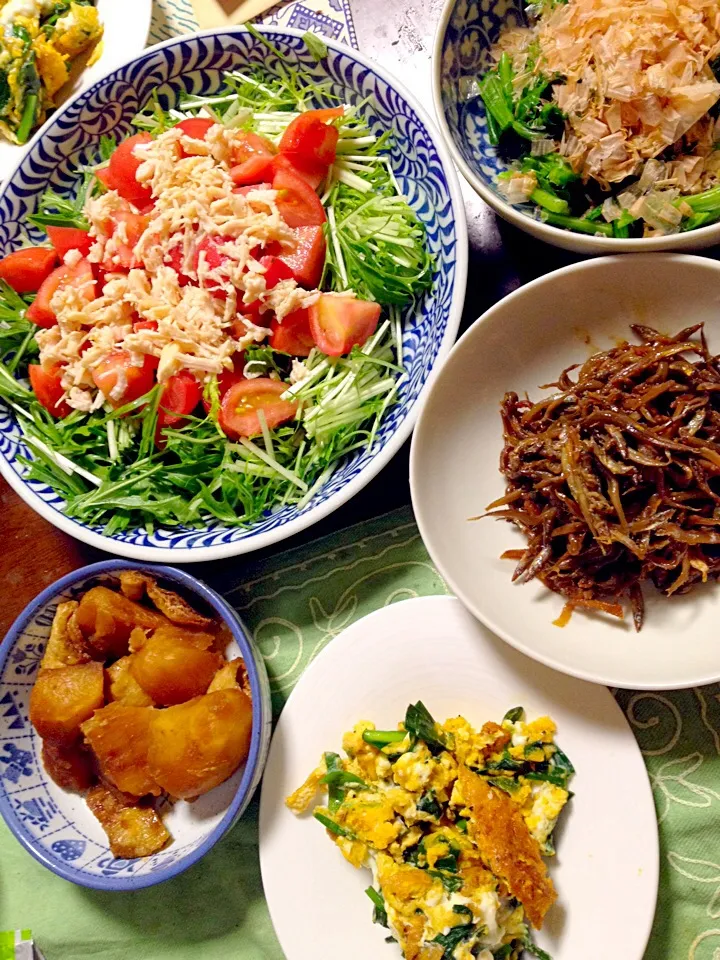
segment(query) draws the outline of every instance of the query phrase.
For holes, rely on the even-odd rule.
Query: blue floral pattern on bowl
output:
[[[494,180],[495,176],[507,168],[507,164],[498,157],[496,148],[489,141],[485,109],[482,100],[477,97],[468,98],[467,91],[469,85],[480,77],[493,63],[490,52],[503,27],[525,23],[522,0],[458,0],[449,8],[445,32],[439,38],[437,54],[440,58],[440,91],[443,113],[454,143],[465,162],[493,193],[500,198]]]
[[[111,552],[144,560],[185,561],[238,554],[277,541],[329,513],[371,478],[409,435],[425,382],[453,343],[459,323],[465,286],[467,238],[459,186],[449,156],[422,114],[388,78],[353,51],[328,42],[328,58],[316,64],[298,31],[269,27],[262,32],[293,66],[302,67],[303,75],[316,82],[330,81],[332,92],[341,99],[364,104],[360,110],[376,134],[390,127],[394,135],[389,157],[396,180],[425,227],[435,263],[433,288],[404,314],[403,359],[407,373],[399,389],[398,403],[388,411],[372,451],[361,451],[347,460],[302,510],[292,505],[276,510],[248,528],[230,528],[217,524],[203,530],[176,528],[148,532],[139,528],[105,537],[101,528],[88,527],[63,515],[63,500],[47,485],[26,479],[21,457],[28,456],[15,415],[8,407],[0,404],[0,469],[14,488],[42,515],[73,535]],[[77,166],[97,161],[100,137],[110,134],[124,138],[131,130],[131,119],[155,92],[168,106],[176,103],[179,92],[212,93],[218,89],[225,71],[247,65],[263,67],[268,50],[241,27],[176,39],[151,49],[85,91],[56,115],[34,139],[21,163],[0,194],[0,255],[27,239],[43,242],[45,235],[26,224],[26,216],[36,208],[39,197],[49,185],[63,193],[75,189]]]
[[[243,813],[260,781],[269,744],[271,719],[270,689],[264,662],[234,611],[218,595],[190,575],[168,567],[148,567],[114,559],[83,568],[57,582],[39,595],[15,623],[0,646],[0,813],[18,840],[34,857],[58,875],[80,885],[109,890],[132,890],[162,882],[182,872],[202,857]],[[81,796],[60,789],[48,777],[41,760],[42,743],[28,720],[29,698],[58,602],[74,599],[97,583],[110,583],[121,569],[145,569],[170,588],[179,587],[215,610],[226,622],[247,665],[253,697],[253,722],[250,754],[243,770],[206,797],[216,796],[211,810],[200,811],[197,824],[183,833],[184,820],[174,830],[171,845],[153,856],[134,860],[117,859],[111,854],[106,837]]]

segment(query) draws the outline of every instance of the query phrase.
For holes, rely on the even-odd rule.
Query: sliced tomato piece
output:
[[[338,107],[316,109],[311,112],[315,115],[315,117],[325,122],[342,117],[345,112],[345,106],[336,106]]]
[[[120,196],[132,203],[140,206],[150,203],[152,199],[152,193],[149,187],[138,182],[136,178],[137,170],[143,162],[132,153],[137,146],[151,142],[153,137],[145,131],[131,136],[120,143],[111,156],[108,168],[111,181]]]
[[[133,330],[136,332],[143,330],[147,330],[158,331],[158,324],[156,320],[141,319],[133,320]]]
[[[57,255],[55,251],[45,248],[37,247],[16,250],[0,260],[0,278],[4,280],[19,294],[34,293],[38,291],[45,280],[52,272],[57,263]]]
[[[139,265],[140,261],[136,257],[134,251],[141,237],[149,225],[150,219],[148,215],[135,212],[131,210],[128,203],[128,209],[119,209],[113,212],[110,227],[111,235],[116,235],[122,228],[122,236],[126,239],[118,243],[112,261],[104,261],[104,266],[109,270],[115,269],[115,262],[125,269],[130,269]]]
[[[177,272],[179,286],[185,286],[192,281],[183,271],[185,263],[182,246],[178,244],[173,247],[165,254],[164,262]]]
[[[337,128],[318,115],[318,111],[307,111],[294,118],[284,132],[279,145],[279,152],[289,158],[298,168],[325,169],[334,162],[339,134]]]
[[[316,192],[321,183],[326,178],[328,167],[309,163],[298,166],[287,156],[283,154],[278,154],[274,160],[274,168],[275,174],[281,170],[285,170],[289,171],[303,180]]]
[[[141,366],[133,365],[130,353],[124,350],[116,350],[110,354],[95,367],[92,374],[95,384],[112,406],[117,408],[142,396],[152,388],[155,378],[156,358],[146,355]],[[124,383],[120,397],[111,397],[110,395],[118,383]]]
[[[283,280],[292,279],[294,275],[292,269],[280,258],[273,256],[262,256],[258,262],[265,268],[265,276],[266,289],[270,290]]]
[[[312,226],[318,226],[324,223],[326,219],[325,211],[319,198],[311,186],[296,173],[289,169],[281,168],[276,174],[273,181],[273,187],[278,193],[276,201],[280,214],[289,226],[293,227]]]
[[[61,368],[58,364],[46,369],[39,365],[32,364],[28,366],[28,373],[32,389],[38,401],[54,416],[60,418],[70,414],[72,408],[62,399],[64,392],[61,382]]]
[[[297,403],[280,398],[289,385],[267,378],[257,378],[238,382],[228,389],[222,400],[219,421],[221,428],[230,438],[259,436],[262,432],[258,411],[262,410],[268,427],[271,429],[294,418],[297,411]]]
[[[271,326],[270,346],[275,350],[299,357],[307,357],[315,344],[310,328],[309,319],[309,309],[301,308],[284,317],[281,323],[274,317]]]
[[[326,244],[323,228],[319,226],[298,227],[294,230],[296,245],[295,250],[289,253],[285,252],[278,254],[279,258],[290,268],[294,277],[298,284],[308,289],[315,289],[320,283],[325,262],[326,252]]]
[[[241,164],[252,157],[257,156],[274,156],[277,152],[273,143],[267,139],[253,132],[245,132],[234,139],[232,150],[232,158],[235,165]]]
[[[202,395],[202,388],[196,377],[190,371],[184,370],[179,373],[170,377],[165,384],[159,403],[158,414],[158,427],[179,426],[184,420],[199,405]]]
[[[215,121],[209,118],[199,117],[193,117],[184,120],[176,124],[175,128],[181,130],[187,136],[194,139],[203,140],[206,136],[210,128],[215,125]]]
[[[224,370],[218,376],[218,386],[221,399],[229,389],[237,383],[245,379],[244,374],[245,356],[244,352],[239,352],[233,355],[233,368],[228,370]],[[210,412],[210,404],[203,396],[202,403],[203,407],[206,413]]]
[[[73,227],[53,226],[49,225],[45,228],[52,245],[60,259],[64,258],[65,254],[72,250],[78,250],[82,256],[87,256],[93,243],[88,231]]]
[[[257,154],[249,157],[245,160],[230,168],[230,175],[236,185],[247,186],[258,184],[273,177],[275,169],[275,156],[268,154]]]
[[[91,264],[86,259],[82,259],[74,266],[62,265],[54,269],[46,278],[41,285],[33,302],[26,311],[26,318],[40,326],[47,328],[54,326],[58,321],[51,307],[51,301],[56,292],[65,285],[71,285],[82,290],[85,298],[90,301],[96,297],[96,282]]]
[[[238,194],[246,195],[255,190],[268,190],[272,189],[272,182],[257,182],[259,183],[254,183],[243,186],[238,186],[234,188],[232,192]]]
[[[105,167],[100,169],[95,170],[95,176],[107,190],[117,190],[117,183],[111,172],[109,167]]]
[[[200,259],[200,255],[204,254],[204,260],[209,270],[216,270],[231,259],[220,248],[227,243],[232,242],[235,238],[227,236],[207,236],[197,245],[194,255],[194,268],[197,272]],[[205,289],[215,292],[217,296],[225,296],[219,282],[211,279],[205,279],[204,284]]]
[[[376,330],[381,311],[380,305],[373,302],[360,300],[347,296],[335,296],[324,294],[309,308],[310,328],[314,341],[322,352],[330,356],[340,356],[347,353],[356,345],[362,345]]]

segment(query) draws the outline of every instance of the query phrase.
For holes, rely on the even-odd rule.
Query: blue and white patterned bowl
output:
[[[493,178],[508,167],[489,140],[484,106],[480,98],[467,99],[468,84],[483,74],[493,63],[490,52],[503,27],[526,23],[524,0],[446,0],[436,36],[433,57],[433,97],[439,125],[456,163],[469,183],[485,202],[507,221],[537,238],[562,248],[585,254],[599,254],[701,249],[720,243],[720,223],[678,235],[643,239],[620,239],[582,235],[553,226],[535,218],[531,210],[512,206],[498,191]]]
[[[114,559],[80,568],[45,589],[14,623],[0,647],[0,813],[15,837],[39,862],[64,879],[88,887],[112,891],[135,890],[173,878],[201,859],[244,812],[260,781],[269,747],[272,714],[269,683],[263,660],[233,609],[216,593],[191,575],[169,567],[140,565]],[[41,761],[42,743],[28,719],[29,699],[58,603],[75,598],[97,583],[109,583],[124,569],[142,569],[171,589],[178,588],[223,619],[234,637],[227,654],[244,657],[250,681],[253,705],[251,744],[248,760],[229,780],[193,803],[181,801],[162,813],[173,840],[167,848],[151,857],[129,860],[116,859],[110,851],[106,836],[81,796],[62,790],[47,775]]]
[[[467,235],[459,184],[448,152],[420,105],[397,81],[353,50],[328,40],[329,56],[316,64],[298,30],[265,27],[263,34],[292,63],[317,82],[330,80],[334,93],[351,102],[366,102],[360,111],[377,133],[389,128],[395,136],[389,157],[396,180],[424,225],[436,266],[432,290],[404,315],[403,360],[407,374],[399,389],[398,402],[387,414],[372,451],[360,451],[344,464],[302,510],[292,505],[273,512],[248,529],[228,528],[218,524],[202,530],[175,528],[156,531],[134,530],[107,536],[100,530],[64,516],[62,499],[45,484],[27,481],[19,457],[28,456],[14,413],[0,404],[0,470],[9,483],[37,512],[64,531],[96,547],[141,561],[184,562],[217,559],[266,547],[324,518],[360,490],[392,457],[412,431],[421,395],[455,340],[463,305],[467,270]],[[223,71],[248,65],[262,67],[268,55],[265,46],[239,26],[168,41],[152,48],[80,94],[52,118],[33,139],[25,157],[0,193],[0,254],[6,254],[28,236],[38,242],[45,236],[26,225],[26,216],[36,208],[39,197],[49,184],[61,191],[73,190],[77,165],[97,160],[100,137],[111,133],[123,137],[130,131],[131,119],[155,91],[172,103],[180,92],[213,93],[221,83]]]

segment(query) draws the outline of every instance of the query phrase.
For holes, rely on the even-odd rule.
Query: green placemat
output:
[[[47,960],[166,960],[228,960],[280,960],[283,956],[273,932],[261,888],[257,857],[257,799],[244,819],[192,870],[162,885],[132,894],[113,894],[76,888],[38,865],[0,824],[0,928],[30,927]],[[661,880],[656,922],[645,960],[720,960],[720,686],[669,693],[616,693],[643,750],[654,791],[661,839]],[[225,593],[255,636],[271,677],[276,716],[308,662],[347,625],[382,606],[412,597],[448,592],[427,555],[408,507],[269,561],[260,568],[246,566],[242,581]],[[598,902],[597,923],[602,923],[602,902]]]

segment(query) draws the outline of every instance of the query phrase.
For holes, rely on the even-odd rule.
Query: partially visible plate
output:
[[[152,0],[97,0],[98,13],[104,28],[101,53],[96,62],[89,67],[79,70],[80,63],[71,71],[71,78],[57,99],[58,105],[70,98],[82,89],[91,85],[113,69],[142,51],[147,44],[152,12]],[[20,146],[0,137],[0,182],[4,181],[12,172],[23,156],[26,146]]]
[[[421,699],[439,721],[462,713],[473,725],[501,718],[507,709],[522,703],[531,717],[547,713],[557,722],[559,743],[575,764],[574,796],[558,829],[558,855],[550,867],[559,896],[536,940],[556,960],[641,960],[653,921],[658,881],[658,840],[654,803],[641,753],[620,709],[607,689],[560,675],[535,663],[503,644],[451,597],[429,597],[392,604],[360,620],[334,639],[302,676],[279,719],[264,777],[260,811],[260,857],[263,883],[273,922],[287,960],[308,960],[341,956],[346,960],[400,960],[397,944],[385,944],[386,930],[371,922],[372,906],[363,891],[371,882],[370,872],[353,868],[310,815],[297,819],[285,806],[284,798],[304,781],[324,751],[340,749],[342,734],[361,719],[372,719],[380,728],[396,726],[409,703]]]

